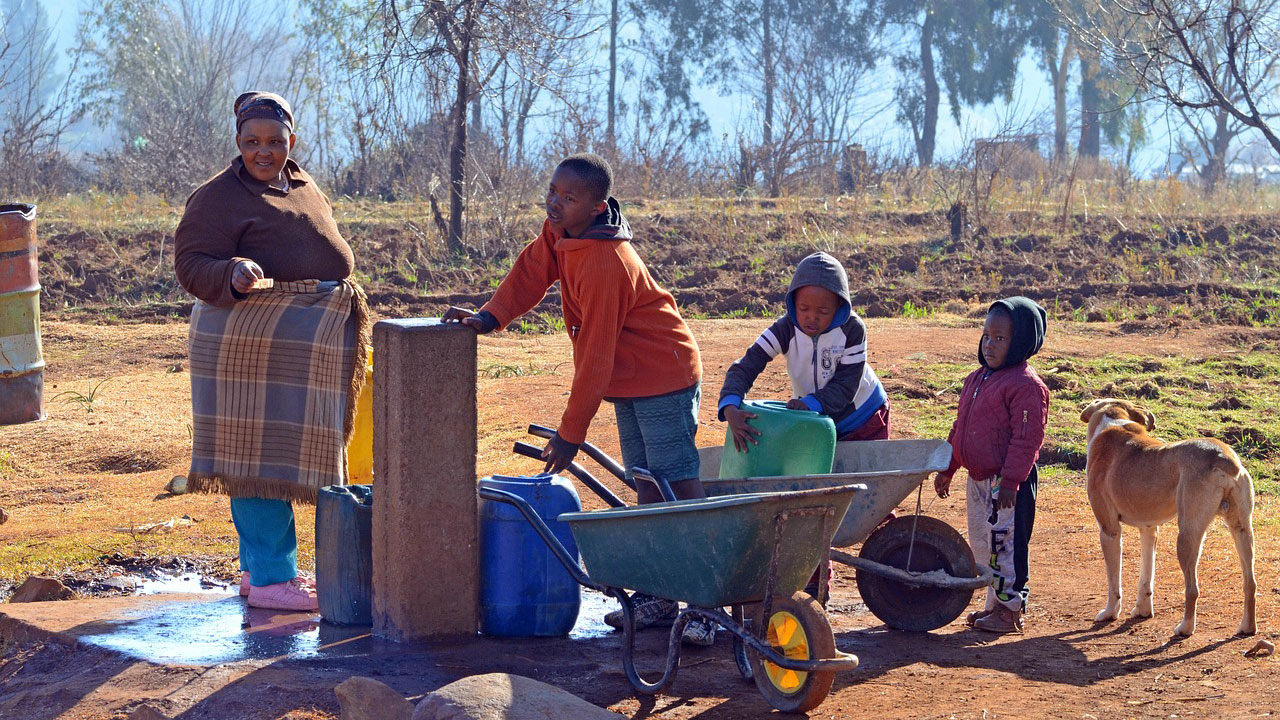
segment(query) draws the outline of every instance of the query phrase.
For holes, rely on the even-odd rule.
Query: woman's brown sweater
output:
[[[355,269],[351,248],[338,231],[329,202],[308,174],[291,159],[284,166],[290,189],[284,192],[252,178],[238,156],[231,165],[196,189],[187,200],[185,211],[175,233],[175,269],[180,284],[192,295],[215,306],[227,306],[237,301],[230,284],[233,267],[242,260],[252,260],[261,266],[266,277],[284,281],[309,279],[343,280]]]

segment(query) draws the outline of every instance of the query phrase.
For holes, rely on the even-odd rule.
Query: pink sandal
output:
[[[242,571],[239,589],[239,594],[245,598],[249,595],[251,586],[250,575],[249,571]],[[296,579],[309,589],[315,589],[316,585],[314,579],[300,573]]]

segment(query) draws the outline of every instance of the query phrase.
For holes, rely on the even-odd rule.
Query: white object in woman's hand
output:
[[[245,294],[251,289],[255,281],[266,276],[264,271],[257,263],[250,260],[243,260],[238,263],[233,270],[231,278],[231,286],[238,293]]]

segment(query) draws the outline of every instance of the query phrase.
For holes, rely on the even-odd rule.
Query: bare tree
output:
[[[770,169],[770,195],[780,194],[784,186],[809,176],[822,192],[832,189],[835,180],[837,161],[844,146],[854,141],[862,125],[884,108],[868,104],[867,98],[876,95],[871,72],[880,49],[877,37],[860,38],[856,51],[831,52],[831,45],[838,39],[828,34],[828,27],[816,25],[805,15],[791,14],[778,16],[773,28],[776,39],[774,94],[775,132],[771,142],[763,144],[762,151],[770,153],[766,164]]]
[[[1174,103],[1171,107],[1181,121],[1186,133],[1178,142],[1179,150],[1185,159],[1195,165],[1206,190],[1212,192],[1225,177],[1239,138],[1250,127],[1220,103],[1199,109]],[[1245,105],[1248,97],[1268,98],[1280,89],[1280,78],[1277,74],[1277,57],[1273,55],[1265,61],[1272,65],[1269,71],[1255,74],[1248,78],[1249,86],[1243,88],[1233,81],[1228,64],[1222,63],[1216,69],[1215,84],[1231,104]],[[1221,39],[1205,32],[1207,26],[1200,24],[1187,29],[1186,35],[1201,56],[1213,57],[1225,53],[1219,46]],[[1276,113],[1263,110],[1260,116],[1269,121]]]
[[[254,0],[224,0],[212,3],[199,0],[107,0],[87,9],[80,19],[74,55],[85,69],[76,91],[92,118],[119,136],[120,148],[98,158],[108,185],[142,191],[183,193],[224,164],[231,153],[231,104],[236,95],[249,87],[266,85],[289,96],[300,84],[293,65],[283,16],[263,15]]]
[[[71,167],[58,145],[68,127],[78,119],[69,96],[68,79],[74,76],[75,67],[60,76],[56,68],[57,54],[46,12],[38,0],[4,0],[3,5],[3,38],[0,42],[0,188],[8,195],[35,193],[36,189],[57,190],[70,180]]]
[[[626,62],[633,100],[619,105],[620,112],[630,121],[614,154],[615,168],[620,176],[635,182],[635,190],[645,196],[671,194],[690,189],[688,185],[702,174],[699,167],[703,141],[709,128],[707,120],[696,107],[664,94],[660,77],[664,70],[662,56],[634,47],[637,52]]]
[[[423,72],[417,64],[393,62],[396,38],[385,33],[378,0],[306,0],[300,29],[302,38],[299,54],[306,71],[304,88],[316,127],[316,142],[312,147],[340,193],[350,195],[374,195],[388,200],[405,195],[430,195],[444,173],[448,160],[447,118],[451,113],[451,83],[442,72]]]
[[[1193,165],[1207,192],[1212,192],[1225,177],[1228,167],[1239,150],[1233,151],[1233,143],[1247,128],[1223,109],[1194,111],[1183,108],[1174,108],[1187,133],[1176,140],[1176,147],[1184,162]]]
[[[1280,57],[1280,0],[1128,0],[1106,3],[1105,9],[1100,0],[1093,0],[1100,10],[1095,16],[1108,18],[1107,24],[1086,21],[1079,26],[1080,35],[1097,53],[1130,70],[1141,90],[1187,113],[1222,112],[1242,126],[1259,130],[1276,152],[1280,154],[1280,138],[1268,123],[1277,115],[1277,61]]]
[[[556,26],[551,20],[555,15],[573,16],[582,13],[577,4],[566,0],[543,2],[536,0],[413,0],[402,3],[393,0],[380,0],[378,18],[388,42],[380,66],[383,73],[409,66],[424,76],[447,77],[451,86],[449,171],[450,204],[448,228],[448,244],[453,253],[465,250],[464,224],[467,202],[469,106],[483,90],[485,82],[502,66],[500,62],[483,63],[486,54],[521,53],[531,57],[539,43],[547,43],[557,48],[570,38],[555,35],[550,29]]]
[[[521,43],[509,48],[487,48],[482,57],[490,68],[484,91],[498,112],[490,124],[496,127],[491,139],[496,142],[497,155],[488,171],[496,186],[515,168],[528,176],[534,174],[542,181],[542,169],[531,174],[526,162],[530,148],[530,124],[557,115],[556,108],[585,101],[598,106],[597,85],[598,73],[593,65],[583,62],[581,41],[600,32],[602,24],[599,17],[587,8],[575,13],[561,12],[552,7],[552,12],[544,12],[535,17],[524,17],[524,22],[537,24],[541,38],[538,42]],[[604,145],[606,153],[614,143],[606,126]],[[616,105],[609,107],[606,100],[606,119],[611,115],[616,124]],[[617,89],[617,76],[611,78],[613,91]],[[610,48],[611,58],[616,62],[616,48]],[[589,92],[585,98],[580,98],[575,91]]]
[[[607,103],[606,146],[611,153],[616,149],[617,76],[618,60],[617,54],[619,15],[618,0],[610,0],[609,29],[609,73]]]

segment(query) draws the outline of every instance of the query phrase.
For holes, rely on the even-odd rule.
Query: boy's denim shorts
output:
[[[700,464],[695,440],[701,396],[700,382],[687,389],[654,397],[613,399],[623,460],[629,479],[635,467],[645,468],[656,477],[672,482],[699,478]]]

